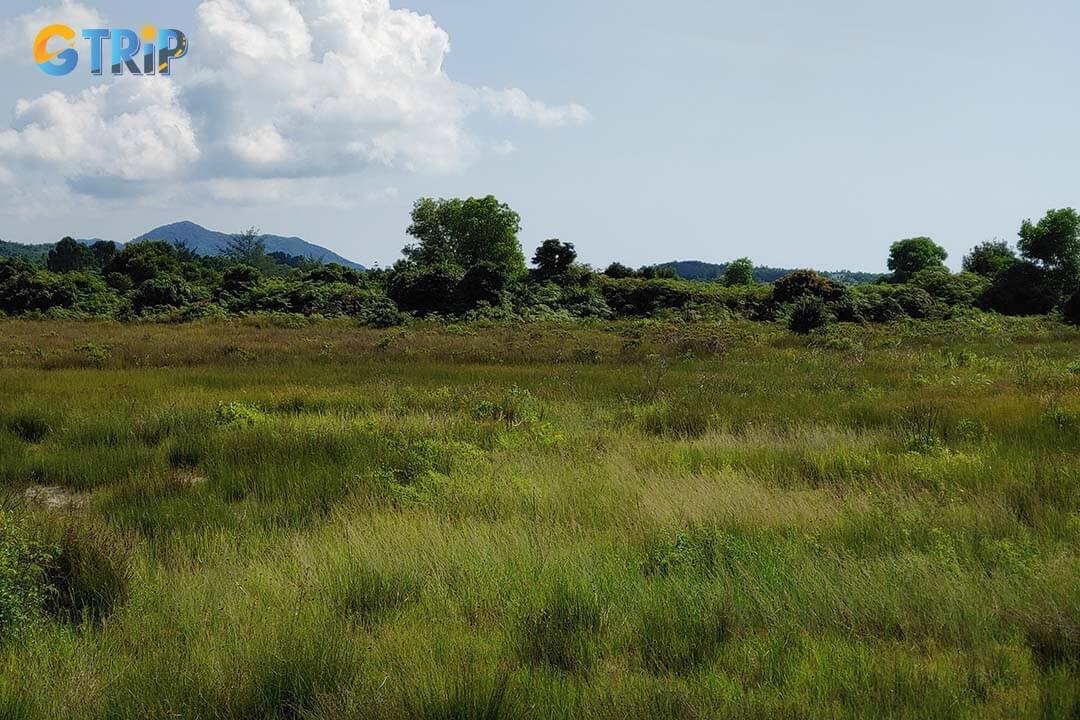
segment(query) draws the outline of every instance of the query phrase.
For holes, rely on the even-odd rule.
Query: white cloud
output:
[[[51,24],[65,24],[79,32],[82,28],[105,27],[105,19],[99,12],[72,0],[62,0],[57,4],[46,5],[15,17],[0,21],[0,59],[4,60],[20,58],[32,59],[33,43],[39,31],[45,26]]]
[[[479,99],[488,109],[497,114],[510,116],[516,119],[533,123],[546,127],[558,127],[570,125],[580,125],[590,120],[590,113],[586,108],[578,104],[553,107],[532,99],[521,89],[495,90],[484,86],[478,92]]]
[[[0,157],[8,167],[19,165],[28,169],[39,169],[71,179],[108,178],[130,181],[164,180],[185,170],[198,158],[199,152],[190,119],[180,104],[178,88],[165,77],[152,82],[97,85],[70,97],[58,91],[51,92],[32,100],[21,100],[16,104],[14,121],[11,128],[0,132]]]
[[[581,105],[548,106],[518,89],[498,90],[455,83],[442,68],[450,47],[449,37],[430,16],[391,6],[389,0],[202,0],[196,9],[198,49],[175,65],[173,79],[120,77],[71,97],[55,92],[19,103],[12,129],[0,131],[0,164],[13,173],[43,167],[79,191],[98,194],[86,177],[185,179],[225,203],[282,202],[335,206],[344,201],[325,180],[389,169],[425,173],[448,173],[464,166],[479,146],[466,128],[468,115],[482,111],[549,128],[580,124],[590,117]],[[515,148],[507,141],[493,146],[486,141],[479,145],[508,155]],[[37,20],[38,10],[8,23],[20,28]],[[63,6],[91,12],[69,0]]]

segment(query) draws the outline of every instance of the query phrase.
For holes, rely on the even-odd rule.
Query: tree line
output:
[[[42,265],[20,256],[0,260],[0,313],[75,317],[150,318],[179,321],[203,317],[272,313],[353,317],[365,324],[385,326],[401,323],[411,316],[497,319],[646,317],[700,319],[741,317],[758,320],[784,320],[795,332],[807,332],[832,322],[887,322],[901,318],[949,318],[966,312],[989,311],[1010,315],[1060,314],[1066,321],[1080,324],[1080,215],[1072,209],[1050,210],[1037,222],[1023,221],[1015,248],[1002,241],[984,242],[964,256],[961,273],[952,273],[945,265],[947,251],[928,237],[905,238],[890,246],[887,275],[872,283],[845,283],[810,270],[796,270],[770,283],[757,282],[753,261],[744,257],[728,263],[713,282],[679,279],[675,265],[633,268],[614,261],[601,272],[579,262],[574,245],[554,238],[544,241],[527,260],[518,239],[521,217],[508,205],[491,197],[456,199],[420,198],[413,207],[408,233],[412,239],[391,269],[361,271],[268,252],[257,229],[236,234],[220,256],[201,256],[181,244],[150,240],[119,247],[103,240],[87,246],[67,237],[55,245]]]

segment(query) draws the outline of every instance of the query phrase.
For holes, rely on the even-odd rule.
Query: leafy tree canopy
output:
[[[483,198],[453,199],[420,198],[414,206],[408,233],[418,241],[404,248],[404,257],[420,266],[433,267],[445,265],[455,266],[457,272],[461,273],[482,262],[487,262],[508,278],[518,278],[526,273],[524,256],[517,238],[520,227],[520,217],[513,209],[489,195]]]
[[[1018,247],[1025,258],[1038,263],[1052,272],[1055,281],[1062,290],[1072,292],[1080,283],[1080,215],[1072,207],[1059,210],[1051,210],[1035,225],[1029,220],[1025,220],[1020,230]]]
[[[888,267],[894,274],[894,279],[904,282],[912,275],[918,272],[929,268],[942,266],[948,255],[947,251],[928,237],[917,237],[898,241],[891,246],[888,263]]]
[[[1015,252],[1005,241],[988,241],[976,246],[963,260],[963,270],[992,279],[996,278],[1014,264],[1018,260]]]
[[[578,257],[573,243],[564,243],[557,239],[550,239],[544,241],[537,249],[531,261],[536,268],[537,275],[540,279],[545,280],[562,275],[568,271]]]
[[[723,279],[723,284],[730,287],[754,285],[754,266],[750,258],[744,257],[733,261],[727,265],[724,272]]]
[[[76,272],[82,271],[94,265],[95,261],[93,253],[86,246],[70,237],[63,237],[47,255],[47,266],[50,271],[59,273]]]

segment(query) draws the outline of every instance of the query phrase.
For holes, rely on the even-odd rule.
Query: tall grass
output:
[[[866,328],[838,325],[805,339],[768,324],[691,325],[654,322],[448,328],[435,322],[380,332],[337,321],[282,323],[261,318],[173,326],[14,321],[0,322],[0,505],[19,522],[2,526],[7,589],[18,587],[21,632],[0,637],[0,718],[406,718],[1019,717],[1080,717],[1080,437],[1072,418],[1080,416],[1080,333],[1046,321],[975,318]],[[88,363],[87,342],[110,349]]]

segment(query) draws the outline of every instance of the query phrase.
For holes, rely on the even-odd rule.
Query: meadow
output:
[[[168,324],[37,320],[0,320],[0,609],[0,718],[618,718],[1080,718],[1080,331],[1045,319],[1013,319],[974,312],[958,319],[865,326],[838,324],[798,337],[777,323],[618,322],[414,324],[379,331],[347,321],[270,317]]]

